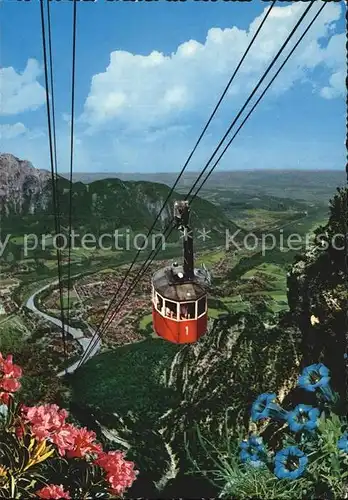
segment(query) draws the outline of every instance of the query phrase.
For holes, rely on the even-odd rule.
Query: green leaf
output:
[[[12,474],[10,474],[10,486],[11,498],[17,498],[17,494],[16,481]]]
[[[340,464],[337,455],[334,455],[334,453],[331,457],[331,466],[333,470],[339,474],[340,472]]]

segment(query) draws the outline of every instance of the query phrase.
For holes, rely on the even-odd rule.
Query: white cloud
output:
[[[345,91],[345,72],[342,70],[332,74],[329,80],[329,86],[323,87],[320,92],[321,96],[327,99],[331,99],[341,96]]]
[[[110,63],[104,72],[94,75],[81,120],[89,125],[88,133],[92,133],[100,127],[115,122],[125,131],[145,130],[154,127],[165,127],[185,122],[185,117],[200,113],[215,103],[251,38],[261,22],[266,11],[254,20],[247,31],[234,27],[226,29],[214,28],[209,29],[204,45],[192,39],[180,45],[174,53],[168,56],[156,51],[147,56],[139,55],[123,51],[115,51],[110,54]],[[341,15],[341,5],[327,4],[301,45],[275,83],[274,90],[275,94],[285,92],[298,82],[310,81],[315,86],[313,70],[321,66],[328,74],[325,82],[319,85],[319,95],[325,98],[332,98],[342,95],[344,89],[340,82],[345,62],[344,47],[344,35],[333,35],[334,25]],[[229,106],[233,105],[251,90],[294,26],[307,5],[304,1],[289,6],[275,7],[266,22],[245,61],[229,93]],[[316,11],[316,5],[304,23],[305,27]],[[321,42],[331,36],[326,47]]]
[[[179,45],[172,54],[163,54],[157,51],[145,56],[122,51],[111,52],[109,66],[93,77],[82,116],[75,120],[74,171],[109,171],[179,170],[183,165],[209,115],[255,31],[263,19],[259,15],[245,31],[234,26],[228,29],[210,28],[203,44],[191,39]],[[344,94],[345,34],[337,34],[336,25],[342,10],[336,3],[327,3],[322,13],[269,92],[273,98],[263,102],[257,115],[262,116],[270,137],[281,129],[282,115],[280,108],[283,102],[274,98],[303,83],[321,99],[321,106],[328,105],[323,99],[333,99]],[[189,165],[189,169],[202,169],[230,121],[290,32],[306,6],[306,2],[299,2],[285,7],[275,7],[258,37],[255,45],[244,62],[223,106]],[[336,151],[335,145],[307,146],[307,136],[303,145],[294,148],[291,141],[298,140],[300,132],[288,143],[277,143],[261,134],[262,138],[251,128],[253,137],[243,144],[243,137],[251,131],[244,131],[221,163],[221,168],[244,168],[254,165],[267,168],[296,165],[300,157],[307,168],[340,165],[342,151]],[[40,69],[37,61],[29,60],[26,69],[20,74],[10,67],[0,70],[1,113],[9,115],[36,108],[45,103],[45,91],[39,83]],[[43,108],[41,129],[32,129],[30,123],[23,120],[29,129],[21,122],[0,126],[1,149],[32,161],[36,167],[50,169],[50,159],[46,116]],[[69,171],[70,155],[70,131],[71,115],[61,108],[57,113],[57,140],[58,168],[60,172]],[[305,24],[311,19],[318,6],[314,6]],[[302,135],[308,134],[304,125]]]
[[[28,131],[24,124],[20,122],[18,122],[12,125],[10,124],[0,124],[0,140],[11,139],[15,138],[26,133]]]
[[[41,70],[37,61],[33,59],[29,59],[27,63],[26,67],[22,73],[18,73],[13,67],[9,67],[0,69],[0,115],[14,115],[31,110],[36,110],[45,103],[45,90],[37,80],[41,74]]]
[[[37,139],[46,138],[47,135],[42,129],[38,128],[28,129],[22,122],[18,122],[14,124],[0,124],[0,140],[5,141],[12,141],[20,136],[22,141],[24,139],[29,141]],[[1,144],[2,148],[0,149],[4,150],[3,145],[3,141]]]
[[[20,122],[12,126],[10,125],[0,125],[0,151],[3,153],[11,153],[20,158],[28,160],[37,168],[51,170],[51,161],[48,132],[47,127],[30,129]],[[105,144],[101,143],[98,148],[95,143],[90,147],[89,142],[80,138],[76,133],[74,143],[74,156],[73,171],[87,171],[91,165],[95,167],[95,159],[103,155]],[[56,132],[57,144],[57,152],[58,172],[68,172],[70,167],[70,131],[66,126],[58,125]]]

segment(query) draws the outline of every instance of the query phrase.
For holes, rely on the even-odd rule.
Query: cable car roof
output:
[[[169,300],[179,302],[194,301],[206,295],[207,291],[206,292],[207,285],[205,277],[200,275],[195,271],[195,275],[193,280],[189,282],[178,278],[173,272],[173,267],[167,267],[159,270],[153,275],[153,285],[156,291],[163,297]],[[183,270],[182,265],[175,269],[179,275]]]

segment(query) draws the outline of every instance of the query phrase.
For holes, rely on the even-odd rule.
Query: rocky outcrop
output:
[[[0,154],[0,214],[5,217],[16,215],[30,214],[34,214],[39,211],[44,211],[48,209],[50,197],[50,185],[51,177],[49,171],[35,169],[30,162],[23,161],[10,154]]]
[[[197,442],[196,423],[202,433],[216,445],[225,437],[225,426],[233,433],[237,434],[239,425],[249,425],[250,405],[260,393],[270,391],[280,393],[282,398],[294,387],[301,359],[300,347],[301,337],[300,330],[285,317],[276,325],[265,325],[258,316],[239,313],[226,320],[215,322],[210,331],[201,341],[194,345],[187,345],[178,352],[166,374],[168,387],[174,387],[179,391],[181,403],[175,408],[170,409],[162,418],[163,435],[177,454],[177,458],[185,463],[187,457],[183,444],[186,436],[187,442],[192,445]],[[194,450],[196,459],[198,451]],[[205,457],[201,456],[201,464]]]
[[[330,368],[335,387],[339,388],[342,396],[346,397],[347,383],[347,376],[344,355],[347,351],[348,339],[348,271],[347,230],[348,215],[347,200],[347,190],[339,189],[337,194],[330,202],[330,215],[328,223],[316,231],[316,244],[305,254],[299,257],[293,266],[288,278],[288,301],[294,321],[298,324],[302,335],[303,364],[309,364],[321,361]]]

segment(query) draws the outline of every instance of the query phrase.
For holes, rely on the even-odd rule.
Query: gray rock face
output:
[[[185,461],[185,453],[182,449],[185,433],[189,442],[190,436],[195,441],[194,429],[197,423],[205,437],[215,444],[225,435],[225,423],[231,432],[235,432],[238,426],[244,424],[248,425],[251,404],[261,392],[276,392],[282,400],[296,384],[296,379],[301,357],[299,349],[301,338],[300,330],[286,317],[277,324],[267,326],[256,316],[239,313],[228,320],[218,324],[196,344],[184,346],[175,357],[167,373],[167,382],[169,387],[174,387],[180,394],[181,404],[171,409],[162,417],[161,422],[164,430],[163,434],[178,455]]]
[[[317,246],[312,248],[295,262],[288,277],[288,301],[291,313],[302,332],[302,350],[305,364],[321,362],[328,366],[331,372],[333,385],[340,390],[342,397],[347,389],[346,378],[347,374],[344,358],[348,343],[348,318],[347,314],[348,294],[348,255],[346,250],[348,213],[347,202],[348,190],[339,190],[337,195],[331,200],[330,207],[331,215],[327,224],[317,231],[319,241]]]
[[[30,162],[21,160],[10,154],[0,154],[0,214],[5,217],[11,215],[34,214],[38,211],[46,210],[48,206],[51,175],[49,171],[35,169]]]

